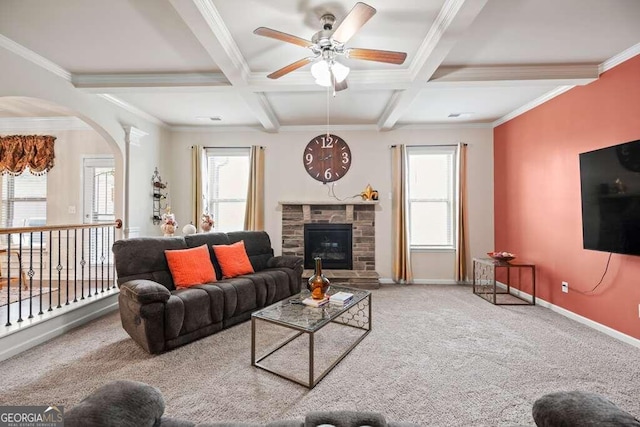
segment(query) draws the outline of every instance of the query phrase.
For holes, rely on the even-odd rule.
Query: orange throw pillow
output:
[[[165,250],[165,256],[176,288],[186,288],[197,285],[214,282],[216,281],[216,274],[210,258],[208,249],[206,245],[193,248],[180,250]]]
[[[254,271],[245,249],[244,241],[240,241],[230,245],[214,245],[213,248],[217,259],[222,271],[223,278],[231,278],[245,274],[254,273]]]

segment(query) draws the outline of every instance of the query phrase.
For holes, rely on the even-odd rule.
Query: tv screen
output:
[[[585,249],[636,255],[640,255],[640,139],[627,143],[579,154],[582,208],[583,244]]]

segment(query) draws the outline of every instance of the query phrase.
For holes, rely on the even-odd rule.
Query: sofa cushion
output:
[[[176,288],[184,288],[194,286],[200,284],[210,283],[216,281],[216,275],[209,255],[209,251],[206,245],[202,245],[194,248],[175,250],[165,250],[165,254],[170,271]]]
[[[183,323],[180,331],[180,335],[194,331],[200,328],[204,327],[213,323],[211,311],[211,302],[208,294],[204,289],[198,288],[186,288],[184,289],[178,289],[172,292],[172,295],[180,299],[184,307],[184,312]],[[172,308],[167,306],[168,309]]]
[[[242,276],[253,281],[256,288],[257,303],[258,307],[264,307],[292,295],[290,284],[290,279],[287,273],[277,269],[268,269],[255,273]]]
[[[142,237],[115,241],[112,247],[118,279],[118,285],[134,279],[142,279],[151,280],[161,284],[171,291],[175,289],[174,283],[169,270],[164,251],[166,250],[183,249],[187,248],[185,240],[180,237],[175,237],[171,238],[163,237],[156,238],[150,237]]]
[[[548,394],[535,401],[532,410],[533,417],[537,426],[542,427],[562,426],[567,427],[612,426],[640,426],[640,421],[628,413],[620,409],[604,397],[591,393],[576,391],[560,392]]]
[[[255,272],[250,262],[245,249],[244,241],[240,241],[230,245],[214,245],[213,249],[222,271],[223,278],[231,278]]]
[[[305,427],[315,427],[323,425],[329,425],[343,427],[358,427],[362,426],[379,427],[386,427],[387,423],[385,417],[378,413],[373,412],[355,411],[348,411],[332,411],[312,412],[308,414],[305,419]]]
[[[224,297],[224,318],[227,319],[258,308],[257,303],[257,295],[256,288],[252,280],[244,276],[235,278],[221,280],[215,284],[223,291]]]
[[[274,253],[271,244],[269,236],[266,232],[262,231],[239,231],[227,233],[230,243],[235,243],[240,241],[244,241],[246,251],[255,272],[260,271],[266,268],[268,260],[272,258]]]
[[[68,427],[141,427],[146,426],[150,427],[159,425],[165,406],[164,400],[158,388],[139,382],[122,380],[110,382],[95,391],[70,410],[64,414],[64,425]]]

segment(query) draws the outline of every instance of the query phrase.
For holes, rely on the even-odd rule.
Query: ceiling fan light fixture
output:
[[[337,83],[344,81],[349,73],[350,68],[334,60],[331,64],[328,61],[323,59],[315,63],[311,67],[311,73],[315,79],[315,83],[321,86],[328,87],[332,86],[331,75],[331,71],[332,71]]]
[[[335,78],[338,83],[340,83],[345,80],[348,75],[350,71],[349,67],[346,66],[336,61],[335,61],[331,67]]]

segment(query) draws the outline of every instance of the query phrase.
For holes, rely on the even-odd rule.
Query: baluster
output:
[[[18,322],[23,322],[22,315],[22,288],[23,284],[22,279],[22,268],[21,263],[22,255],[21,257],[22,251],[22,233],[18,233],[19,240],[18,263],[19,264],[18,273]]]
[[[69,305],[69,229],[67,229],[66,232],[66,301],[65,305]]]
[[[111,289],[110,283],[111,285],[110,278],[110,239],[111,235],[109,231],[110,231],[110,228],[107,228],[107,279],[107,290]]]
[[[104,237],[104,227],[100,227],[101,243],[101,255],[100,259],[101,269],[101,293],[104,293],[104,262],[105,258],[104,253],[104,242],[105,244]]]
[[[85,276],[84,271],[86,263],[85,258],[85,229],[81,229],[81,259],[80,263],[81,267],[81,300],[85,300],[84,293],[84,285],[85,283],[84,278]]]
[[[57,281],[58,285],[58,303],[57,308],[61,308],[61,273],[63,266],[62,268],[61,261],[61,230],[58,230],[58,263],[56,269],[58,273]]]
[[[10,317],[11,308],[10,305],[10,291],[11,287],[10,285],[11,281],[11,277],[10,273],[11,267],[10,259],[11,255],[11,234],[8,234],[7,253],[8,258],[7,259],[7,322],[5,326],[11,326]]]
[[[43,233],[44,232],[40,231],[40,247],[39,251],[40,267],[39,271],[40,273],[39,288],[40,292],[39,303],[39,315],[43,314],[42,306],[43,308],[43,303],[42,299],[43,299],[42,293],[43,281],[43,248],[44,246]]]
[[[74,298],[73,303],[77,302],[77,268],[78,264],[77,263],[77,229],[74,229]]]
[[[94,266],[95,270],[94,275],[95,287],[95,291],[94,295],[98,295],[98,279],[97,275],[98,271],[98,227],[94,228],[94,243],[95,247]]]
[[[29,232],[29,243],[30,241],[29,252],[30,258],[29,265],[29,269],[27,274],[29,278],[29,314],[28,318],[30,319],[34,317],[33,314],[32,300],[33,298],[33,278],[34,274],[33,265],[33,232]]]
[[[48,311],[52,311],[53,310],[52,305],[53,305],[52,296],[52,282],[53,260],[53,240],[52,238],[53,234],[52,230],[50,231],[49,232],[49,306]]]

